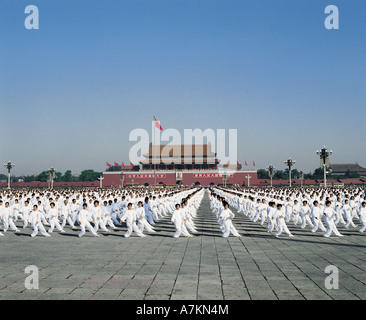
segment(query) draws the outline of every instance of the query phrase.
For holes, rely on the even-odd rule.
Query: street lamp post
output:
[[[284,161],[284,162],[289,168],[289,185],[291,188],[292,184],[291,171],[292,166],[296,163],[296,161],[291,159],[290,157],[288,160]]]
[[[250,179],[252,178],[249,174],[245,176],[247,178],[248,182],[248,188],[250,185]]]
[[[274,173],[274,168],[272,164],[268,167],[268,172],[270,179],[271,183],[271,187],[273,186],[272,182]]]
[[[320,157],[320,163],[321,167],[324,171],[324,187],[327,187],[326,177],[327,171],[328,168],[329,170],[329,157],[332,153],[332,150],[328,150],[325,146],[319,151],[318,149],[316,152]]]
[[[12,163],[11,163],[9,159],[8,163],[5,163],[4,166],[8,171],[8,187],[6,188],[10,189],[10,173],[11,169],[16,165]]]
[[[304,174],[304,173],[301,169],[300,174],[300,178],[301,188],[303,186]]]
[[[102,182],[104,178],[105,177],[101,176],[99,177],[98,178],[99,182],[100,180],[100,188],[102,188]]]
[[[49,168],[49,177],[50,185],[50,189],[53,190],[53,186],[55,175],[56,168],[55,170],[52,166],[50,170]]]
[[[122,171],[121,176],[121,186],[123,189],[124,179],[124,174]]]

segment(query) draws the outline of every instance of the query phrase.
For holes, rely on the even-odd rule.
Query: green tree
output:
[[[62,179],[62,181],[67,182],[71,182],[72,180],[72,174],[71,170],[67,170],[63,176]]]
[[[49,177],[49,172],[47,171],[42,171],[37,177],[36,181],[44,182],[48,182],[47,181]]]
[[[311,178],[316,179],[320,179],[324,178],[324,170],[322,168],[319,168],[315,169],[313,173],[313,177]]]
[[[63,181],[62,178],[62,173],[60,172],[55,172],[55,176],[54,181],[60,181],[58,182]]]
[[[304,174],[304,179],[313,179],[313,175],[310,171],[309,173]]]
[[[292,169],[291,172],[292,179],[299,179],[300,177],[300,171],[299,173],[298,169]],[[288,173],[288,168],[287,171]]]
[[[30,175],[32,176],[27,176],[23,178],[24,180],[24,182],[28,182],[37,181],[36,178],[37,180],[37,176],[35,175]]]
[[[287,168],[287,172],[282,170],[275,170],[274,174],[273,179],[278,180],[285,180],[289,179],[288,169]]]
[[[97,180],[100,175],[101,177],[102,172],[96,172],[93,170],[89,169],[87,170],[83,170],[80,175],[79,178],[80,181],[95,181]]]
[[[257,169],[257,173],[258,179],[270,179],[269,175],[267,171],[268,170],[263,169],[259,169],[258,171]]]

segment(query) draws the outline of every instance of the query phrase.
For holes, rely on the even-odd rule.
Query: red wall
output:
[[[203,186],[209,186],[211,182],[216,185],[223,182],[223,177],[196,177],[193,175],[197,174],[208,175],[217,174],[220,172],[193,171],[195,172],[183,172],[183,179],[182,181],[183,185],[191,185],[199,182]],[[153,172],[147,171],[140,171],[138,172],[129,172],[125,173],[124,184],[133,182],[135,184],[144,185],[146,182],[150,185],[154,185],[154,181]],[[247,178],[244,176],[251,175],[250,185],[258,185],[257,172],[255,171],[238,171],[228,178],[227,183],[243,185],[243,183],[247,184]],[[116,187],[121,185],[121,172],[104,172],[103,175],[104,178],[103,183],[103,187],[109,187],[111,186]],[[155,174],[158,175],[164,175],[164,177],[156,177],[156,184],[177,185],[176,172],[160,171]],[[134,175],[149,175],[152,177],[144,177],[140,178],[136,177],[129,177],[126,175]]]
[[[88,181],[84,182],[54,182],[54,187],[66,187],[64,188],[73,187],[99,187],[99,181]],[[40,187],[41,188],[48,188],[48,183],[46,182],[35,181],[31,182],[13,182],[11,183],[11,187],[24,188],[29,187],[36,188]],[[0,183],[0,188],[6,188],[7,186],[7,182],[4,182]]]

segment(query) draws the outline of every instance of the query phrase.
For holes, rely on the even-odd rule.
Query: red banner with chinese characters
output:
[[[154,174],[126,174],[126,178],[130,179],[141,178],[154,178]],[[166,174],[156,174],[155,177],[158,178],[166,178]]]
[[[224,176],[224,174],[222,173],[195,173],[197,174],[193,174],[193,178],[223,178]],[[233,177],[233,174],[231,173],[229,173],[225,175],[228,178]]]

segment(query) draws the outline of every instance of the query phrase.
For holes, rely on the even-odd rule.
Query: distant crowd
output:
[[[229,206],[236,209],[239,214],[241,212],[252,221],[266,227],[268,232],[276,231],[275,236],[277,237],[283,232],[293,237],[287,225],[288,223],[299,224],[302,230],[308,227],[314,234],[318,229],[324,232],[323,237],[329,237],[333,232],[336,236],[343,237],[336,227],[341,224],[346,228],[358,228],[358,232],[364,232],[366,228],[366,187],[326,188],[317,187],[293,188],[284,187],[280,188],[222,188],[216,187],[211,189],[210,201],[212,210],[216,215],[221,228],[227,237],[231,233],[238,237],[238,233],[232,222],[235,215],[229,208]],[[221,216],[224,211],[224,217]]]

